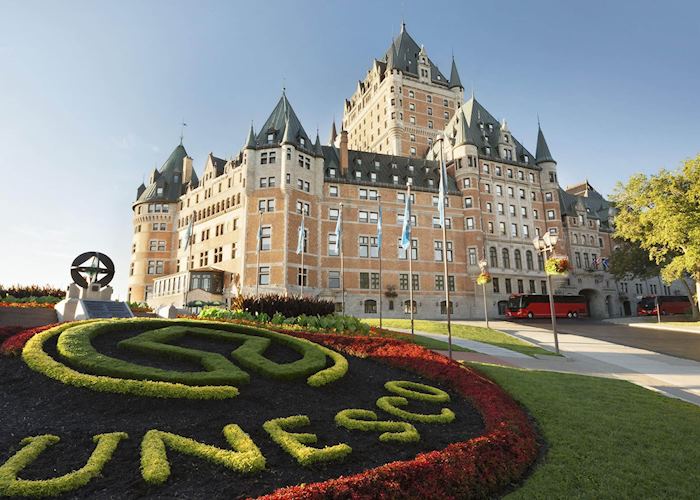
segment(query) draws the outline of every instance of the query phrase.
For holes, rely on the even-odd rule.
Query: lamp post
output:
[[[489,328],[488,310],[487,305],[485,287],[486,289],[486,283],[482,283],[483,298],[484,306],[485,320],[485,324],[486,328]],[[488,263],[485,259],[479,262],[479,265],[481,273],[485,273]]]
[[[533,244],[537,252],[543,254],[545,262],[550,251],[553,254],[558,239],[557,235],[552,235],[548,232],[542,237],[535,237],[533,240]],[[552,282],[550,273],[546,273],[547,277],[547,284],[550,307],[550,313],[552,326],[552,330],[554,337],[556,354],[560,354],[558,336],[556,328],[556,318]]]

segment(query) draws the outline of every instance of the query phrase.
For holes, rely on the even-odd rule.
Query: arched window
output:
[[[441,314],[445,315],[447,314],[446,305],[446,301],[442,300],[444,301],[441,301],[440,306]],[[453,303],[451,300],[449,303],[449,310],[451,316],[453,313]]]
[[[574,234],[573,236],[574,240],[574,244],[578,244],[579,243],[579,239],[578,234]]]
[[[510,268],[510,255],[508,249],[505,248],[502,250],[503,268],[508,269]]]
[[[411,304],[410,300],[406,300],[404,303],[404,313],[406,314],[410,314],[410,304]],[[413,313],[416,314],[417,310],[416,303],[415,299],[413,302]]]
[[[370,314],[378,313],[377,312],[377,303],[375,300],[369,299],[364,301],[364,312]]]
[[[541,271],[545,270],[544,269],[544,258],[542,254],[538,254],[538,269]]]
[[[514,254],[514,258],[515,268],[519,270],[523,269],[522,268],[522,259],[520,250],[515,249]]]
[[[494,268],[498,267],[498,262],[497,251],[495,247],[491,247],[489,250],[490,260],[490,264],[492,268]]]
[[[529,250],[527,251],[526,252],[526,265],[528,270],[533,270],[533,255],[531,251]]]

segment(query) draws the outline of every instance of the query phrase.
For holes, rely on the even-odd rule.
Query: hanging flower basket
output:
[[[491,282],[492,280],[491,274],[485,271],[481,273],[480,273],[475,282],[479,285],[485,285]]]
[[[549,275],[567,275],[571,267],[568,258],[564,257],[554,257],[547,259],[545,265],[545,272]]]

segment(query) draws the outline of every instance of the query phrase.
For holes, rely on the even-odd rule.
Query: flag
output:
[[[446,188],[446,182],[447,177],[445,164],[444,159],[441,160],[440,175],[440,180],[438,200],[439,219],[441,227],[445,227],[445,214]]]
[[[260,217],[259,224],[257,235],[257,252],[259,252],[260,251],[262,235],[262,228],[261,219]]]
[[[402,249],[408,249],[411,244],[411,221],[410,190],[406,195],[406,201],[404,213],[404,217],[402,230],[401,245]]]
[[[337,221],[335,231],[335,252],[337,255],[342,247],[341,243],[342,233],[342,207],[341,207]]]
[[[377,245],[378,249],[381,249],[382,243],[382,210],[381,205],[379,208],[377,224]]]
[[[598,257],[594,257],[592,260],[592,264],[593,268],[597,269],[599,265],[599,261]]]
[[[298,229],[298,240],[296,253],[299,254],[303,252],[304,250],[304,238],[305,234],[304,221],[304,216],[302,216],[301,224],[300,225]]]
[[[609,268],[609,262],[608,258],[602,258],[601,260],[603,268],[606,272]]]
[[[193,226],[194,219],[193,216],[190,220],[190,224],[189,224],[186,232],[185,235],[186,242],[184,246],[184,250],[188,250],[187,249],[190,243]]]

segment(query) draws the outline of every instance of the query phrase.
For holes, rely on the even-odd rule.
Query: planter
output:
[[[567,275],[571,268],[569,260],[565,257],[561,258],[557,257],[552,257],[547,260],[545,264],[545,270],[546,274],[551,275],[555,275],[562,276]]]
[[[31,308],[27,307],[0,307],[0,326],[21,326],[27,328],[42,326],[57,322],[57,317],[55,309],[42,307]]]
[[[491,282],[492,280],[491,274],[487,272],[484,272],[480,273],[475,282],[479,285],[485,285]]]

